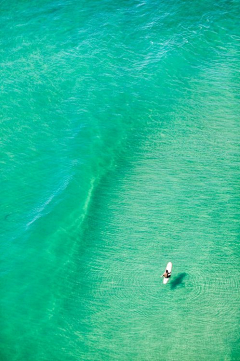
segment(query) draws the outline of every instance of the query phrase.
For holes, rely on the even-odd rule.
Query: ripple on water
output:
[[[192,316],[196,318],[198,323],[216,323],[216,327],[219,327],[219,321],[223,327],[224,323],[228,329],[231,330],[236,326],[229,323],[229,319],[235,319],[238,313],[239,305],[238,300],[239,280],[236,274],[228,278],[223,272],[219,273],[214,273],[211,277],[207,277],[206,272],[202,272],[200,269],[193,272],[195,273],[181,273],[171,279],[170,288],[173,292],[184,288],[184,292],[178,293],[178,300],[184,302],[185,305],[194,309],[193,304],[197,306],[199,313]]]

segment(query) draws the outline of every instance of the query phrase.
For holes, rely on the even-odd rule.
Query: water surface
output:
[[[184,360],[239,360],[239,228],[240,204],[239,187],[240,81],[239,77],[240,47],[239,1],[133,1],[41,1],[28,3],[16,1],[0,3],[1,40],[1,202],[0,206],[1,248],[1,310],[0,353],[2,361],[148,360],[155,361]],[[173,262],[173,275],[168,285],[163,286],[161,276],[168,261]]]

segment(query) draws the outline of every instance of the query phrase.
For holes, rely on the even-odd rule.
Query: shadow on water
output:
[[[185,285],[183,282],[184,279],[187,275],[187,273],[183,272],[185,273],[182,273],[177,276],[171,281],[170,285],[171,289],[174,289],[179,286],[182,287],[186,286]]]

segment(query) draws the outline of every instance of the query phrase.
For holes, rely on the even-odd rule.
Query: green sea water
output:
[[[0,1],[1,128],[1,189],[0,216],[1,241],[0,264],[0,361],[210,361],[240,361],[239,337],[240,309],[239,283],[240,167],[240,0],[198,1],[174,0],[96,1],[54,0],[27,1]],[[163,285],[161,276],[168,261],[173,263],[172,277],[167,285]]]

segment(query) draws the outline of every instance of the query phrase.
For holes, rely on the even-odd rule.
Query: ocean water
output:
[[[41,0],[25,1],[11,0],[0,2],[1,126],[1,189],[0,216],[1,238],[0,267],[0,361],[7,361],[193,361],[197,360],[220,361],[240,360],[239,338],[240,314],[239,278],[240,172],[240,31],[240,0],[197,1],[175,0],[164,1],[148,0],[111,1]],[[161,276],[168,261],[173,263],[172,279],[163,287]]]

